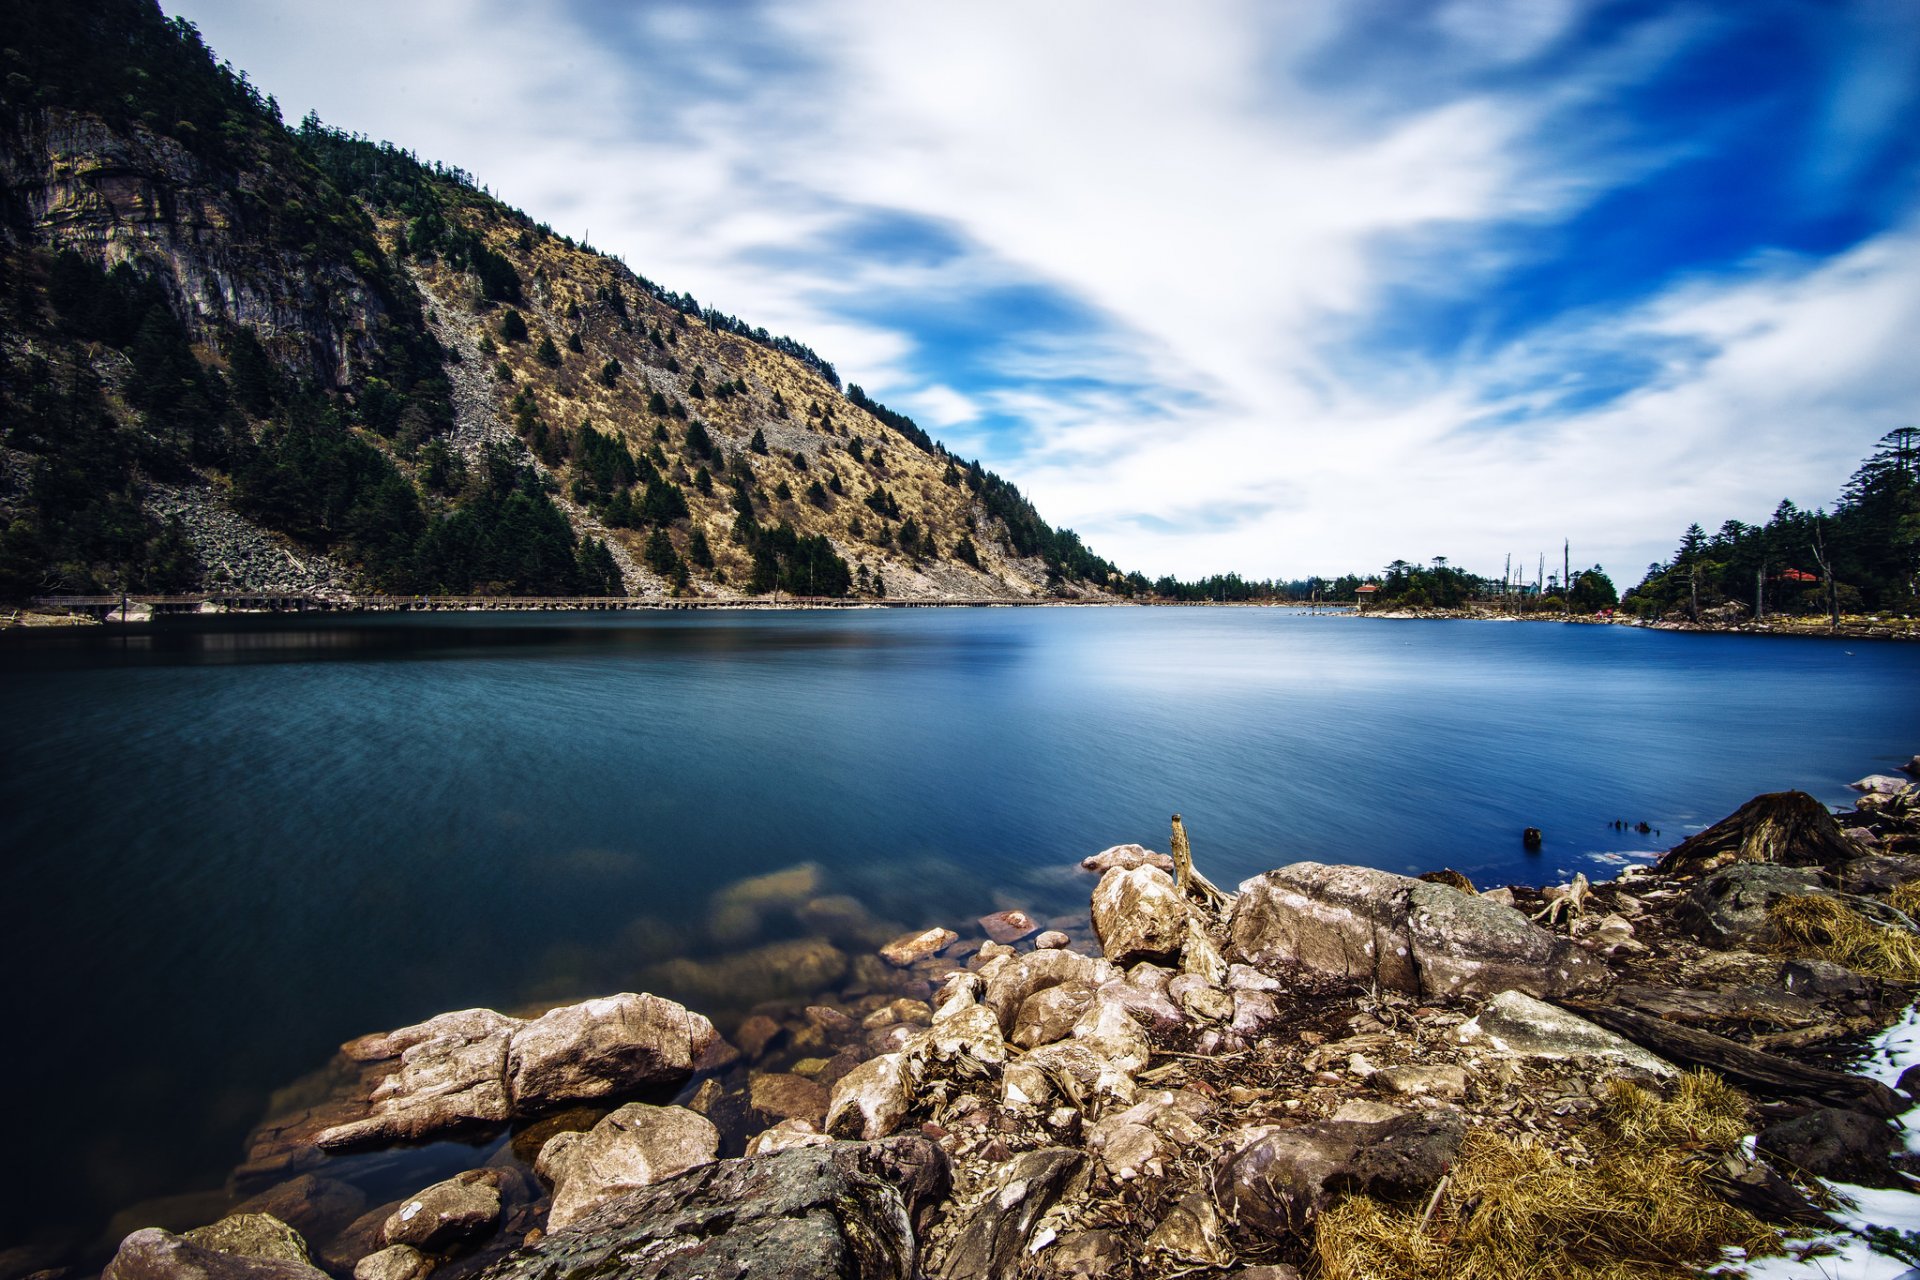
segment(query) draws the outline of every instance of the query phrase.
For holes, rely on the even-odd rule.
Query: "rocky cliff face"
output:
[[[811,350],[678,296],[483,193],[467,176],[308,122],[290,132],[273,104],[147,0],[80,7],[28,0],[0,23],[0,207],[10,291],[0,352],[0,397],[14,422],[0,442],[0,592],[286,586],[281,564],[334,562],[358,588],[432,593],[906,596],[1005,599],[1101,594],[1113,568],[1040,520],[1018,492],[840,381]],[[79,418],[109,426],[84,445],[70,427]],[[335,570],[300,579],[341,583]]]

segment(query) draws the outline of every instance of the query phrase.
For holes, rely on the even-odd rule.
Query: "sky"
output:
[[[633,0],[161,0],[297,120],[306,113],[472,172],[498,196],[666,286],[815,348],[849,380],[1024,489],[1045,516],[1128,570],[1293,578],[1441,557],[1484,574],[1562,553],[1631,585],[1693,522],[1764,521],[1781,498],[1826,505],[1880,436],[1920,415],[1920,1],[1742,0],[1740,4],[1582,0],[1296,0],[1268,3],[1061,0],[930,5],[838,0],[672,4]]]

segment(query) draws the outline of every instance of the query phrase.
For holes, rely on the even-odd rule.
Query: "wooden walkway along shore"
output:
[[[33,605],[105,617],[128,607],[145,607],[153,615],[209,612],[462,612],[485,611],[685,611],[708,609],[1018,607],[1052,604],[1056,601],[992,598],[891,599],[778,596],[713,598],[701,597],[393,595],[323,595],[284,592],[209,592],[171,595],[50,595],[33,598]]]

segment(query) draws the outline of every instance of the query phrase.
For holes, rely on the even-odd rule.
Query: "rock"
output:
[[[622,1280],[687,1280],[691,1277],[843,1277],[849,1280],[908,1280],[920,1271],[914,1225],[923,1212],[945,1194],[949,1181],[946,1157],[932,1141],[912,1135],[875,1143],[839,1143],[713,1163],[615,1199],[568,1226],[513,1251],[478,1273],[478,1280],[586,1280],[617,1275]]]
[[[1407,1097],[1430,1096],[1451,1099],[1464,1098],[1469,1084],[1469,1076],[1463,1067],[1453,1064],[1391,1066],[1377,1070],[1369,1077],[1370,1083],[1389,1093]]]
[[[989,941],[980,945],[973,962],[983,967],[987,962],[1004,957],[1012,957],[1018,953],[1011,945]]]
[[[1892,795],[1904,790],[1909,785],[1906,779],[1884,774],[1869,775],[1847,785],[1852,789],[1865,793]]]
[[[380,1062],[398,1058],[365,1099],[366,1116],[321,1130],[314,1142],[328,1150],[423,1137],[480,1124],[495,1124],[570,1103],[687,1079],[718,1038],[709,1020],[677,1003],[651,995],[624,993],[555,1009],[529,1022],[485,1010],[469,1010],[440,1016],[420,1025],[351,1042],[343,1051],[358,1061]]]
[[[1605,964],[1568,940],[1534,926],[1515,910],[1449,888],[1370,868],[1302,862],[1257,876],[1243,884],[1230,916],[1231,958],[1267,970],[1292,969],[1411,994],[1424,999],[1480,995],[1511,988],[1539,995],[1560,995],[1592,987],[1607,980]]]
[[[976,1084],[998,1081],[1008,1056],[998,1020],[986,1005],[970,1004],[937,1012],[933,1024],[910,1040],[904,1055],[907,1077],[917,1097],[930,1093],[937,1096],[962,1091]]]
[[[1839,868],[1840,886],[1848,894],[1885,895],[1900,884],[1920,878],[1920,856],[1909,854],[1887,854],[1861,857]],[[1847,834],[1851,837],[1863,835],[1863,829],[1850,829]]]
[[[1785,896],[1831,896],[1823,886],[1818,869],[1739,862],[1712,872],[1694,888],[1680,917],[1700,939],[1718,948],[1764,947],[1777,941],[1777,934],[1768,916],[1768,908]]]
[[[809,1121],[802,1119],[787,1119],[761,1132],[747,1142],[745,1153],[749,1157],[767,1154],[802,1146],[832,1145],[834,1138],[822,1133]]]
[[[1056,1280],[1103,1280],[1126,1273],[1131,1258],[1127,1241],[1116,1232],[1106,1229],[1091,1229],[1065,1235],[1039,1255],[1040,1265],[1045,1275]]]
[[[702,1115],[679,1107],[658,1107],[632,1102],[609,1114],[589,1132],[556,1134],[541,1150],[535,1171],[554,1185],[553,1206],[547,1223],[550,1231],[570,1225],[601,1204],[716,1160],[720,1138],[716,1127]]]
[[[1373,1124],[1329,1120],[1291,1128],[1266,1127],[1244,1131],[1215,1170],[1213,1189],[1217,1203],[1238,1223],[1269,1234],[1300,1230],[1339,1193],[1361,1193],[1392,1202],[1412,1202],[1427,1194],[1457,1159],[1467,1128],[1465,1116],[1454,1110],[1414,1112]]]
[[[1034,1228],[1044,1214],[1057,1203],[1075,1198],[1085,1188],[1088,1178],[1085,1156],[1067,1148],[1043,1148],[1015,1156],[990,1186],[982,1202],[948,1228],[946,1253],[935,1274],[941,1280],[996,1280],[1014,1274],[1025,1259]]]
[[[815,1081],[796,1074],[754,1072],[749,1083],[749,1106],[767,1124],[789,1119],[802,1119],[816,1125],[824,1121],[828,1108],[829,1098],[827,1089]]]
[[[1230,1026],[1233,1032],[1244,1037],[1254,1037],[1281,1020],[1281,1014],[1278,1004],[1271,995],[1263,991],[1247,990],[1235,990],[1232,994],[1232,1010]]]
[[[1124,1071],[1131,1073],[1142,1070],[1151,1059],[1151,1045],[1129,1008],[1125,999],[1110,989],[1127,985],[1111,983],[1097,991],[1093,1003],[1074,1025],[1072,1036]]]
[[[1334,1121],[1346,1121],[1373,1124],[1395,1119],[1407,1114],[1406,1109],[1363,1098],[1348,1098],[1328,1118]]]
[[[1858,1185],[1881,1187],[1903,1187],[1907,1181],[1893,1169],[1889,1159],[1898,1145],[1897,1135],[1887,1121],[1855,1111],[1818,1107],[1798,1117],[1762,1128],[1755,1140],[1758,1151],[1775,1162],[1802,1173]]]
[[[1165,1254],[1172,1262],[1207,1268],[1220,1268],[1231,1264],[1234,1255],[1226,1240],[1224,1225],[1211,1197],[1204,1192],[1193,1192],[1174,1206],[1148,1236],[1146,1243],[1149,1250]]]
[[[279,1257],[256,1257],[235,1255],[202,1246],[157,1228],[145,1228],[127,1235],[102,1274],[102,1280],[326,1280],[326,1273],[306,1262]]]
[[[1783,962],[1776,979],[1791,994],[1817,1000],[1855,1000],[1869,998],[1875,989],[1873,983],[1851,970],[1834,962],[1811,958],[1797,958]]]
[[[1072,941],[1069,935],[1058,930],[1045,930],[1034,938],[1034,948],[1041,950],[1062,949],[1068,947]]]
[[[1103,874],[1113,870],[1133,870],[1148,866],[1170,874],[1177,868],[1171,856],[1150,850],[1138,844],[1124,844],[1114,846],[1083,859],[1079,865],[1084,870]]]
[[[774,1041],[785,1033],[785,1029],[773,1019],[763,1014],[754,1014],[743,1020],[733,1035],[741,1050],[750,1061],[757,1061],[763,1056]]]
[[[708,928],[713,937],[724,943],[737,943],[761,934],[766,916],[775,912],[795,912],[818,894],[821,876],[819,867],[811,862],[735,882],[714,894],[708,920]]]
[[[1080,1018],[1094,1002],[1095,988],[1087,982],[1072,981],[1045,988],[1028,997],[1020,1006],[1014,1020],[1011,1042],[1019,1047],[1030,1049],[1067,1038]]]
[[[1096,1153],[1112,1178],[1119,1181],[1162,1177],[1172,1159],[1184,1148],[1198,1146],[1207,1136],[1197,1121],[1208,1109],[1203,1099],[1185,1091],[1162,1091],[1144,1094],[1124,1110],[1109,1115],[1097,1122],[1087,1135],[1088,1149]]]
[[[1805,792],[1794,791],[1759,795],[1724,820],[1687,839],[1666,854],[1656,866],[1662,874],[1709,872],[1738,861],[1804,866],[1840,864],[1854,856],[1855,847],[1846,839],[1825,806]]]
[[[1122,1066],[1105,1057],[1084,1040],[1067,1040],[1033,1049],[1014,1064],[1038,1072],[1076,1108],[1094,1117],[1111,1108],[1132,1106],[1138,1091],[1131,1073]],[[1024,1083],[1019,1086],[1031,1096],[1030,1087]]]
[[[1238,963],[1229,964],[1225,985],[1229,989],[1235,991],[1246,991],[1270,993],[1282,990],[1282,984],[1276,979],[1249,965]]]
[[[1456,1029],[1453,1036],[1463,1045],[1486,1048],[1494,1053],[1525,1058],[1604,1063],[1614,1072],[1637,1073],[1664,1079],[1679,1075],[1675,1067],[1628,1040],[1575,1015],[1535,999],[1520,991],[1505,991],[1491,999],[1476,1016]]]
[[[1169,981],[1168,995],[1186,1013],[1198,1019],[1219,1022],[1229,1021],[1234,1015],[1235,1003],[1231,995],[1195,974],[1184,973]]]
[[[1140,961],[1171,961],[1177,958],[1186,938],[1192,908],[1180,897],[1171,876],[1153,867],[1138,867],[1131,870],[1116,869],[1104,873],[1092,896],[1093,927],[1108,961],[1125,966]]]
[[[270,1215],[301,1233],[309,1241],[326,1239],[358,1217],[367,1207],[366,1195],[357,1188],[337,1179],[304,1174],[273,1187],[234,1206],[232,1215],[253,1214]]]
[[[1044,950],[1010,957],[980,975],[983,981],[977,998],[999,1018],[1003,1034],[1011,1035],[1017,1027],[1019,1012],[1032,996],[1051,987],[1073,984],[1095,987],[1118,976],[1118,972],[1105,962],[1063,950]]]
[[[809,931],[823,936],[843,947],[865,950],[878,945],[897,931],[874,918],[863,903],[849,895],[829,895],[808,900],[794,911],[795,918]]]
[[[808,998],[843,981],[851,966],[847,955],[822,936],[776,942],[707,960],[680,957],[644,970],[652,985],[678,992],[708,1008],[746,1009],[765,1002]]]
[[[1303,1280],[1300,1271],[1290,1264],[1273,1264],[1243,1268],[1232,1273],[1232,1280]]]
[[[367,1255],[358,1260],[353,1267],[353,1280],[424,1280],[434,1269],[434,1261],[414,1247],[402,1244],[390,1246]]]
[[[227,1216],[212,1224],[186,1231],[181,1238],[197,1246],[238,1257],[273,1259],[305,1264],[311,1262],[308,1245],[298,1231],[271,1215],[262,1213],[239,1213]]]
[[[866,1062],[842,1078],[833,1088],[825,1126],[827,1132],[836,1137],[873,1141],[891,1135],[905,1122],[913,1101],[912,1089],[907,1074],[904,1053],[888,1053]]]
[[[978,922],[983,931],[996,943],[1010,944],[1035,932],[1040,926],[1027,912],[1017,910],[1007,910],[981,917]]]
[[[958,934],[945,928],[936,927],[917,932],[905,934],[878,948],[878,954],[889,963],[900,968],[905,968],[918,961],[937,954],[958,940]]]
[[[1444,868],[1440,870],[1422,873],[1418,878],[1426,882],[1446,886],[1467,894],[1474,894],[1478,892],[1469,878],[1462,873],[1450,868]]]
[[[1516,897],[1512,888],[1503,886],[1483,891],[1478,896],[1498,905],[1509,907],[1515,907]]]
[[[383,1224],[381,1238],[384,1245],[407,1244],[424,1251],[442,1252],[470,1243],[497,1227],[502,1203],[498,1187],[487,1180],[485,1170],[467,1172],[431,1186],[404,1200]],[[561,1135],[548,1143],[556,1142],[575,1135]]]
[[[687,1078],[717,1036],[711,1022],[677,1003],[649,994],[622,993],[553,1010],[513,1031],[507,1061],[508,1084],[516,1113],[526,1114],[568,1102],[592,1100],[655,1084],[676,1083]]]

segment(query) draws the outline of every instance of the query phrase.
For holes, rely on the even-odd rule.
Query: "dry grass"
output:
[[[1811,896],[1784,897],[1770,908],[1768,913],[1786,951],[1835,962],[1857,972],[1901,983],[1920,983],[1920,937],[1901,929],[1875,924],[1853,909],[1830,898]],[[1903,899],[1912,902],[1914,886],[1909,883],[1895,891],[1896,906]]]
[[[1547,1275],[1578,1280],[1630,1280],[1698,1274],[1698,1266],[1731,1245],[1764,1252],[1775,1247],[1777,1235],[1760,1220],[1716,1197],[1703,1182],[1703,1172],[1748,1131],[1742,1095],[1708,1073],[1685,1076],[1668,1101],[1620,1081],[1610,1087],[1601,1114],[1580,1136],[1592,1160],[1577,1164],[1533,1140],[1474,1131],[1429,1220],[1421,1207],[1397,1209],[1354,1196],[1320,1217],[1316,1244],[1322,1280],[1508,1280]]]
[[[1920,919],[1920,880],[1906,882],[1894,888],[1889,897],[1891,905],[1909,918]]]

